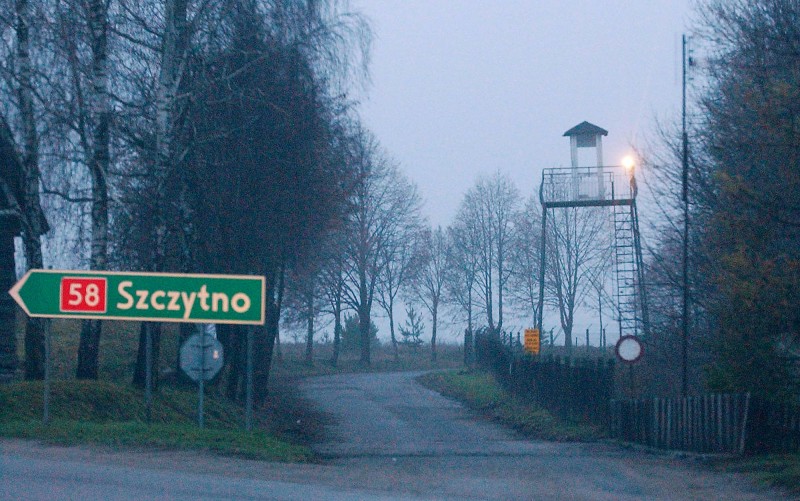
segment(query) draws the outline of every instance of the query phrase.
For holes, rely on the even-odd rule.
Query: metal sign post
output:
[[[152,333],[151,331],[152,327],[148,322],[145,325],[145,393],[146,420],[149,424],[152,419]]]
[[[204,387],[206,367],[205,346],[206,348],[206,334],[205,329],[201,329],[201,341],[200,358],[201,376],[198,380],[198,427],[203,430],[204,424]]]
[[[43,407],[43,424],[48,425],[50,421],[50,396],[51,392],[50,388],[51,370],[51,328],[49,320],[44,320],[43,324],[45,340],[45,351],[44,384]]]
[[[245,427],[247,431],[252,431],[253,400],[253,355],[252,351],[253,347],[253,327],[249,325],[247,329],[246,350],[246,398],[245,421]]]
[[[635,389],[634,366],[641,358],[644,351],[642,343],[636,336],[631,335],[621,336],[615,347],[615,351],[617,358],[629,366],[628,372],[630,397],[634,399],[636,394]]]
[[[217,339],[208,333],[204,325],[198,333],[191,336],[183,343],[180,349],[180,367],[192,380],[198,382],[198,427],[204,428],[204,390],[205,382],[214,378],[222,368],[224,364],[223,347]]]

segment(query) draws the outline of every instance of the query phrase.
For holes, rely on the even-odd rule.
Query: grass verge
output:
[[[719,462],[716,466],[725,471],[732,471],[742,473],[752,478],[757,482],[768,486],[786,489],[790,493],[795,496],[800,496],[800,454],[772,454],[768,455],[730,459]]]
[[[152,422],[147,425],[143,392],[128,387],[100,381],[71,381],[53,382],[51,389],[51,423],[45,426],[41,421],[43,391],[42,382],[21,382],[0,386],[0,436],[40,440],[61,445],[92,444],[123,448],[149,447],[154,448],[210,451],[218,454],[277,461],[309,461],[314,458],[309,448],[280,438],[262,428],[249,432],[242,429],[242,410],[223,399],[209,395],[205,402],[205,428],[201,430],[196,424],[196,392],[164,388],[154,394]]]
[[[0,423],[0,436],[42,440],[48,443],[63,445],[91,444],[107,446],[115,448],[136,448],[143,447],[154,449],[204,450],[224,455],[255,459],[294,462],[305,462],[312,458],[311,453],[306,448],[293,445],[275,438],[262,431],[247,432],[243,430],[207,429],[199,429],[196,425],[178,424],[148,424],[138,421],[97,423],[59,420],[55,420],[46,426],[40,421],[15,421]]]
[[[504,390],[491,374],[484,372],[446,371],[425,374],[417,379],[421,384],[446,396],[460,401],[491,419],[512,428],[528,437],[554,441],[593,441],[603,436],[601,430],[597,427],[584,424],[567,422],[553,415],[545,409],[534,404],[514,397]]]

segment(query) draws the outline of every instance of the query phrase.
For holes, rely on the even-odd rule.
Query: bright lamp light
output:
[[[631,171],[634,168],[635,164],[635,160],[633,156],[627,155],[629,156],[625,156],[622,160],[622,164],[627,171]]]

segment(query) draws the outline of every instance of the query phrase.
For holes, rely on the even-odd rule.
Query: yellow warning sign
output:
[[[525,330],[524,335],[524,348],[527,353],[535,354],[539,354],[540,350],[540,333],[539,329],[530,328]]]

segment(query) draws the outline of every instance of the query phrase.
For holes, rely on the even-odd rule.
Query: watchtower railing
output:
[[[635,180],[623,166],[602,166],[604,167],[548,168],[543,170],[540,188],[540,201],[546,208],[563,207],[577,207],[631,205],[636,195],[636,187]]]

